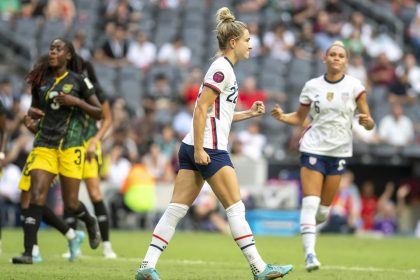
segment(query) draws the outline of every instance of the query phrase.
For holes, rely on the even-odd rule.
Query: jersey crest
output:
[[[327,100],[331,102],[333,100],[334,96],[334,92],[327,92]]]
[[[67,94],[70,93],[73,87],[73,85],[71,84],[64,84],[62,88],[62,91]]]

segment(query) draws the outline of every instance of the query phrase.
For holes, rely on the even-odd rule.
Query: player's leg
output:
[[[185,169],[181,169],[176,177],[174,189],[171,201],[162,217],[160,219],[154,230],[151,242],[144,259],[137,273],[136,278],[137,280],[146,279],[154,280],[155,279],[159,279],[159,275],[155,269],[158,260],[161,254],[166,248],[174,234],[178,223],[186,214],[189,208],[199,193],[204,183],[204,180],[198,171]]]
[[[85,179],[85,181],[89,196],[94,208],[95,215],[97,218],[98,222],[103,243],[103,254],[105,258],[109,258],[113,259],[117,257],[114,251],[113,251],[109,236],[109,218],[102,195],[100,191],[100,180],[98,176],[95,178],[91,178]]]
[[[320,198],[324,181],[324,175],[317,170],[310,169],[304,166],[301,169],[301,182],[303,191],[303,195],[300,219],[300,228],[305,255],[306,267],[308,271],[311,271],[319,268],[320,263],[316,259],[315,247],[316,241],[316,217],[320,202]]]
[[[245,217],[245,206],[241,200],[239,186],[235,171],[230,165],[225,165],[210,177],[206,179],[212,188],[212,189],[226,210],[228,220],[233,238],[246,258],[250,266],[255,279],[274,279],[280,277],[282,277],[291,271],[293,267],[291,265],[279,266],[266,264],[260,255],[255,245],[254,237],[250,227]]]
[[[30,193],[31,198],[27,210],[23,213],[24,219],[23,223],[24,235],[24,252],[22,256],[13,258],[12,262],[16,264],[28,264],[32,263],[32,255],[33,247],[37,242],[37,234],[43,213],[43,210],[48,192],[49,187],[56,175],[45,170],[35,169],[31,170]]]
[[[62,195],[65,209],[71,214],[75,216],[86,224],[86,228],[88,233],[90,246],[92,249],[96,249],[99,246],[101,238],[98,224],[95,218],[89,214],[84,204],[80,201],[78,197],[79,193],[80,181],[79,179],[71,178],[61,175],[60,174],[60,179],[62,190]]]
[[[79,190],[82,177],[85,158],[85,150],[83,146],[74,147],[59,151],[59,164],[58,169],[62,191],[62,195],[65,209],[72,215],[83,221],[85,223],[89,238],[90,248],[95,249],[99,246],[101,239],[99,228],[96,218],[90,215],[83,203],[79,201]]]

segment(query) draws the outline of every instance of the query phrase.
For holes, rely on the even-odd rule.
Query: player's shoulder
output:
[[[347,75],[346,73],[345,77],[346,81],[347,81],[351,84],[361,84],[362,82],[358,79],[350,75]]]
[[[210,69],[215,69],[228,71],[233,70],[233,67],[230,62],[227,58],[222,56],[215,59],[212,63],[210,67]]]
[[[318,87],[318,86],[323,84],[325,82],[324,79],[324,75],[323,75],[316,77],[309,80],[305,83],[305,87],[310,87],[310,88],[314,87]]]

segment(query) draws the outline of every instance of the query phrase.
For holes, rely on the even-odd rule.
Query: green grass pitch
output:
[[[345,236],[321,235],[318,240],[317,247],[318,256],[323,265],[319,271],[308,273],[304,269],[302,248],[299,237],[279,237],[257,236],[256,240],[260,253],[267,262],[282,264],[290,263],[295,266],[294,270],[283,279],[412,279],[420,279],[420,239],[399,237],[380,239]],[[0,280],[39,279],[134,279],[135,272],[149,244],[151,233],[138,231],[112,231],[111,236],[114,249],[120,258],[113,260],[106,260],[101,257],[102,247],[94,251],[89,248],[86,240],[82,248],[83,256],[72,264],[60,256],[66,249],[66,241],[58,232],[51,230],[41,230],[38,237],[41,252],[44,260],[41,264],[27,265],[12,265],[9,261],[11,257],[23,251],[22,230],[3,230],[3,252],[0,258]],[[231,237],[213,233],[193,232],[178,232],[162,256],[157,268],[164,280],[236,279],[242,280],[252,279],[247,263]]]

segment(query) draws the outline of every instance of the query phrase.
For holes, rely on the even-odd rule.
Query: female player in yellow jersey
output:
[[[24,217],[24,244],[25,250],[22,256],[12,258],[14,263],[32,263],[32,251],[39,227],[48,190],[55,177],[59,175],[62,190],[64,206],[69,211],[85,222],[89,236],[90,245],[93,249],[98,247],[100,242],[100,236],[98,224],[95,218],[90,215],[83,204],[78,199],[79,187],[82,176],[85,153],[82,135],[84,125],[85,113],[96,119],[100,119],[102,115],[102,108],[94,92],[93,86],[89,79],[80,75],[80,66],[77,60],[73,45],[65,39],[58,38],[52,41],[46,62],[38,64],[27,76],[27,81],[32,87],[32,109],[28,112],[31,119],[39,119],[37,126],[33,128],[36,133],[34,143],[34,149],[31,153],[31,160],[27,163],[30,174],[30,184],[31,200]]]
[[[302,126],[308,114],[310,114],[312,121],[302,137],[300,144],[301,158],[301,169],[300,173],[303,195],[300,226],[305,254],[306,270],[310,271],[318,269],[320,265],[315,253],[316,225],[325,221],[328,215],[331,203],[339,187],[341,176],[345,170],[347,159],[352,156],[352,120],[357,109],[359,122],[367,130],[372,130],[375,124],[371,116],[366,99],[365,88],[359,80],[345,74],[348,63],[349,55],[342,42],[338,41],[329,47],[325,54],[326,74],[308,81],[305,85],[300,96],[300,106],[296,112],[285,114],[278,105],[271,112],[273,117],[282,122],[289,124]]]

